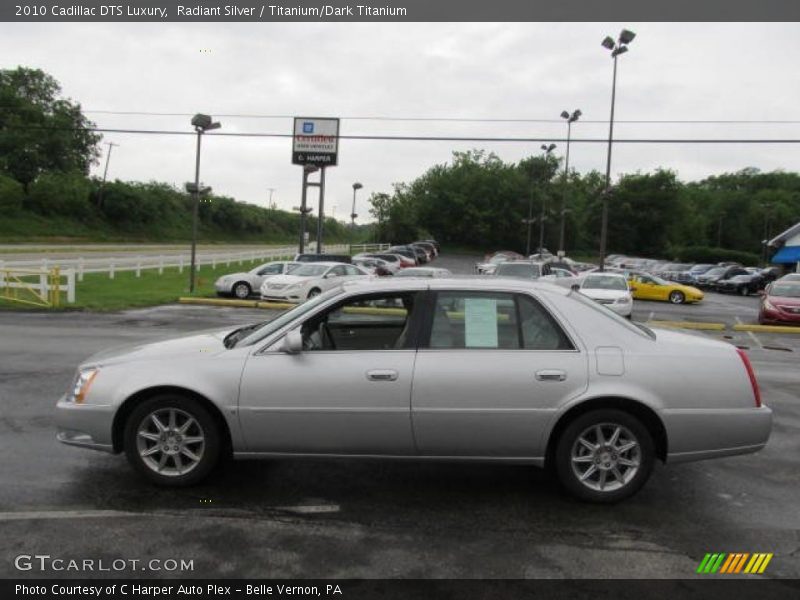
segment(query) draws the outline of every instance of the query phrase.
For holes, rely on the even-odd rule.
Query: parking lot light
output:
[[[199,205],[201,193],[200,178],[200,155],[202,134],[207,131],[220,128],[221,124],[218,122],[214,122],[211,116],[199,113],[194,115],[191,120],[191,125],[194,127],[197,134],[195,176],[194,186],[190,189],[194,196],[192,226],[192,237],[190,267],[189,288],[189,292],[193,293],[195,289],[195,281],[196,275],[195,271],[196,259],[197,226]]]
[[[355,182],[352,184],[353,192],[353,198],[351,214],[351,239],[350,243],[351,247],[351,254],[352,252],[352,247],[354,242],[355,230],[355,219],[357,218],[356,207],[356,198],[357,190],[362,189],[363,185],[359,182]]]
[[[635,33],[624,28],[620,33],[616,43],[610,36],[606,36],[601,43],[603,47],[611,51],[613,62],[612,89],[607,159],[605,183],[605,188],[602,195],[602,209],[600,243],[600,255],[599,264],[600,272],[604,270],[605,257],[607,241],[608,213],[608,205],[611,192],[610,175],[612,151],[616,85],[617,63],[617,57],[628,50],[627,45],[631,43],[635,37]]]
[[[560,214],[561,218],[560,220],[559,253],[565,253],[565,216],[567,212],[566,203],[568,180],[570,150],[571,130],[572,123],[577,121],[583,113],[580,109],[575,109],[571,114],[567,111],[562,111],[561,116],[566,120],[568,129],[565,159],[564,180],[564,187],[562,197],[562,204]]]

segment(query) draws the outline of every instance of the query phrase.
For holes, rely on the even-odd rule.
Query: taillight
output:
[[[756,407],[761,407],[762,403],[759,388],[752,365],[745,351],[737,347],[737,352],[743,362],[751,384],[754,395],[755,403]]]

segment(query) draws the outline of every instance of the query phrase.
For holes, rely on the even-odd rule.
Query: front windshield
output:
[[[711,269],[704,274],[707,276],[712,277],[717,276],[721,276],[725,273],[726,269],[725,267],[717,267]]]
[[[295,319],[301,317],[332,297],[343,293],[342,288],[337,288],[327,293],[316,296],[289,310],[280,314],[274,319],[259,324],[243,338],[235,342],[234,346],[245,346],[250,345],[259,341],[270,335]]]
[[[493,264],[499,264],[503,262],[509,261],[509,257],[504,255],[497,255],[493,257],[492,257],[489,262]]]
[[[591,275],[586,277],[581,287],[584,289],[588,289],[611,290],[624,291],[628,289],[626,281],[620,277],[612,277],[597,275]]]
[[[653,275],[649,276],[652,280],[652,282],[658,285],[669,285],[667,281],[657,276]]]
[[[306,277],[319,276],[325,273],[329,267],[324,265],[306,264],[295,268],[291,274],[297,276]]]
[[[538,278],[540,275],[540,270],[538,265],[519,263],[511,263],[507,262],[499,266],[496,271],[496,275],[532,278]]]
[[[791,283],[774,283],[770,290],[769,295],[783,297],[800,298],[800,282],[793,282]]]

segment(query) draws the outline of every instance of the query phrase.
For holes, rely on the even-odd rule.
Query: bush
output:
[[[22,185],[13,178],[0,174],[0,210],[12,212],[15,212],[22,207],[24,195],[24,190]]]
[[[675,254],[678,260],[682,262],[707,263],[730,262],[735,262],[745,265],[757,265],[761,260],[759,256],[753,253],[726,249],[701,246],[690,246],[676,249]]]
[[[49,216],[56,215],[67,216],[80,219],[88,215],[90,211],[89,196],[91,186],[89,180],[81,174],[77,173],[49,172],[41,175],[30,185],[29,190],[27,204],[31,209],[40,214]]]

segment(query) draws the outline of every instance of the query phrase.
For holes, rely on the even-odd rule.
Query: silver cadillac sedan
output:
[[[497,461],[552,466],[566,489],[583,500],[614,502],[636,493],[648,479],[656,460],[673,463],[756,452],[766,445],[771,429],[771,410],[763,404],[747,354],[728,344],[672,331],[652,330],[625,320],[581,294],[546,283],[499,279],[393,279],[350,282],[320,295],[269,321],[235,329],[219,330],[101,352],[79,366],[72,388],[57,404],[58,440],[67,444],[125,454],[134,468],[154,483],[173,486],[193,484],[206,477],[223,457],[332,456]]]

